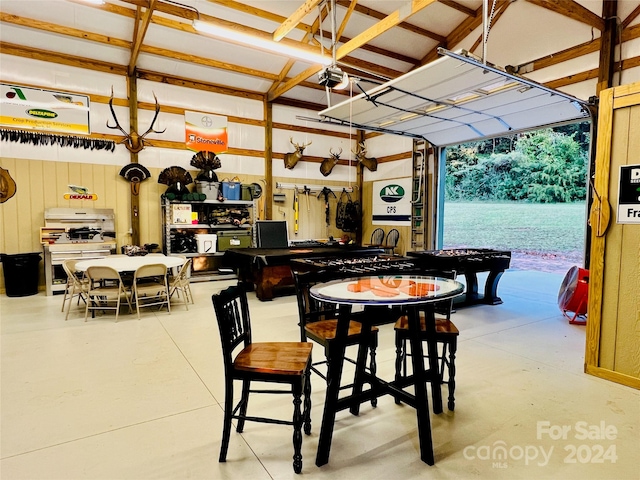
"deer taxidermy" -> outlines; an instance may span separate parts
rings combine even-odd
[[[338,153],[334,153],[330,147],[330,152],[331,158],[325,158],[322,162],[320,166],[320,171],[324,177],[329,175],[332,171],[334,167],[338,162],[340,158],[342,151],[341,147]]]
[[[221,167],[221,161],[213,152],[205,151],[200,151],[192,157],[190,164],[195,167],[201,170],[199,174],[197,175],[196,180],[210,182],[217,182],[218,178],[214,170]]]
[[[285,168],[289,169],[293,169],[298,162],[303,156],[304,149],[312,143],[311,141],[305,144],[300,144],[294,143],[292,137],[290,137],[290,143],[295,147],[295,151],[290,153],[286,153],[284,156],[284,164]]]
[[[368,170],[373,172],[377,170],[377,163],[378,163],[376,158],[366,158],[366,152],[365,143],[361,141],[358,145],[358,148],[356,152],[352,151],[355,157],[359,164],[361,164],[367,168]]]
[[[109,105],[111,113],[115,122],[115,126],[111,126],[108,121],[106,126],[111,129],[116,129],[121,131],[126,137],[118,143],[123,143],[130,152],[136,154],[146,147],[145,137],[151,132],[159,134],[163,133],[167,130],[158,131],[153,128],[160,111],[160,107],[155,93],[153,94],[155,101],[155,113],[150,126],[147,131],[140,135],[131,127],[131,133],[127,133],[120,125],[117,119],[113,106],[113,101],[114,95],[112,86],[110,101],[109,99]]]

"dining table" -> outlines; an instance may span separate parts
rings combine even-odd
[[[89,267],[96,266],[105,266],[113,268],[120,273],[133,272],[142,266],[154,264],[164,264],[168,269],[183,265],[185,261],[184,257],[159,255],[154,254],[152,255],[138,256],[116,255],[111,255],[99,258],[80,261],[76,263],[75,268],[79,271],[85,272]]]
[[[442,413],[442,397],[440,389],[437,348],[436,342],[427,335],[427,342],[429,368],[425,369],[423,346],[425,335],[421,332],[420,313],[424,311],[426,330],[435,334],[435,321],[433,303],[452,298],[461,294],[464,289],[463,284],[454,280],[435,276],[405,275],[372,275],[340,279],[318,284],[310,288],[310,295],[317,300],[338,305],[338,317],[335,340],[332,344],[331,358],[326,395],[316,458],[316,466],[328,464],[335,421],[337,412],[349,408],[352,414],[358,415],[360,403],[388,394],[415,408],[417,417],[417,424],[421,460],[429,465],[434,465],[434,456],[426,382],[433,381],[432,396],[434,413]],[[408,326],[412,356],[413,375],[399,380],[386,381],[365,370],[369,339],[375,318],[371,315],[365,315],[358,318],[362,325],[362,340],[359,346],[352,391],[350,395],[339,397],[345,354],[347,335],[354,305],[398,307],[408,316]],[[413,395],[404,389],[411,385],[415,386]],[[371,388],[363,390],[367,382]]]

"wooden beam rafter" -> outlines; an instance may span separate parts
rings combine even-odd
[[[140,7],[138,7],[135,24],[134,26],[133,39],[130,59],[128,67],[128,73],[130,76],[134,73],[141,47],[143,43],[157,0],[150,0],[148,7],[139,20]]]
[[[323,0],[305,0],[301,6],[287,18],[280,25],[273,33],[273,40],[277,42],[283,38],[299,24],[305,16],[306,16]]]
[[[573,0],[556,0],[552,1],[546,0],[525,0],[528,2],[559,14],[602,31],[604,29],[605,25],[603,18],[594,13],[590,10],[584,7]]]

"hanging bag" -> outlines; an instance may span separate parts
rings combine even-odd
[[[361,210],[359,201],[353,201],[349,193],[344,188],[338,202],[336,210],[336,227],[346,232],[354,232],[358,230],[360,223]]]

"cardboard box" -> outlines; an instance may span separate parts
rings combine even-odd
[[[198,246],[198,253],[216,253],[217,249],[217,234],[195,234]]]
[[[223,197],[228,200],[240,200],[241,192],[241,182],[222,182],[223,193]]]
[[[171,207],[171,224],[192,224],[192,210],[190,204],[172,204]]]
[[[218,232],[218,251],[224,251],[231,248],[247,248],[252,246],[252,236],[250,230],[226,230]]]

